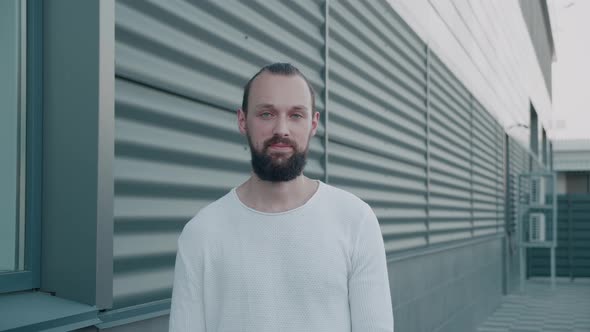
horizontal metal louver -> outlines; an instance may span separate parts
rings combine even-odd
[[[483,107],[475,100],[473,102],[473,164],[474,218],[474,231],[475,235],[493,233],[497,232],[498,222],[498,201],[504,193],[498,191],[498,185],[502,179],[498,177],[498,170],[504,168],[498,161],[498,147],[502,145],[503,140],[499,141],[496,132],[495,121]]]
[[[235,111],[241,104],[243,84],[264,64],[279,61],[291,62],[305,72],[318,94],[317,109],[323,111],[323,81],[324,17],[322,4],[317,2],[281,2],[127,1],[117,0],[116,5],[116,50],[115,161],[114,308],[120,308],[170,297],[177,238],[185,223],[201,208],[248,178],[250,158],[246,140],[238,133]],[[306,173],[315,178],[324,178],[323,126],[312,140]]]
[[[495,126],[496,136],[496,184],[497,182],[496,190],[496,194],[497,228],[498,232],[505,232],[505,228],[506,194],[506,165],[505,142],[506,138],[504,129],[494,118],[492,120]]]
[[[471,115],[471,98],[468,91],[435,55],[431,54],[429,72],[429,89],[430,135],[429,139],[430,151],[430,216],[431,242],[436,243],[468,238],[472,236],[471,149],[470,139]]]
[[[369,203],[374,210],[380,222],[387,252],[399,251],[426,245],[426,218],[425,67],[425,46],[385,1],[358,2],[354,1],[334,1],[330,3],[329,57],[329,162],[328,167],[330,183],[354,193]]]
[[[504,214],[504,131],[469,91],[385,1],[329,1],[328,59],[325,64],[325,1],[148,1],[116,0],[116,52],[115,161],[114,308],[120,308],[168,298],[171,290],[177,238],[184,224],[200,209],[246,179],[248,175],[250,157],[245,138],[238,134],[235,111],[241,104],[243,84],[264,64],[279,61],[292,62],[304,72],[316,90],[318,110],[324,113],[325,71],[327,67],[329,117],[327,129],[321,124],[317,135],[312,139],[306,175],[324,180],[327,168],[329,183],[354,193],[370,204],[378,217],[388,254],[495,233],[502,231]],[[523,150],[514,152],[520,156],[518,167],[528,170],[529,162]]]

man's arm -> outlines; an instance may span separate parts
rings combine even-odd
[[[394,326],[391,298],[383,239],[377,219],[373,211],[369,209],[358,231],[356,241],[353,246],[351,271],[348,282],[349,290],[349,300],[351,315],[352,332],[393,332]]]
[[[202,269],[202,260],[199,259],[187,261],[184,255],[180,239],[179,246],[176,258],[170,316],[169,327],[169,332],[200,331],[206,331],[204,311],[203,286],[203,280],[197,276],[203,275],[200,273],[194,273],[194,269]]]

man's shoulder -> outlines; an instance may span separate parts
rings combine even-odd
[[[345,213],[350,213],[354,212],[363,213],[363,214],[372,209],[369,204],[356,195],[346,190],[327,184],[323,184],[324,188],[324,194],[323,196],[325,200],[324,204],[329,205]]]
[[[327,184],[323,183],[325,193],[325,197],[336,204],[340,204],[348,206],[361,207],[365,208],[370,206],[366,202],[356,195],[344,189]]]
[[[181,234],[181,238],[186,237],[194,240],[196,237],[207,236],[214,224],[217,226],[227,213],[233,202],[232,197],[233,194],[231,190],[230,192],[200,209],[185,225]]]

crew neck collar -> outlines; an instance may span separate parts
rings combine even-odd
[[[288,214],[295,212],[299,210],[303,209],[308,206],[314,201],[316,200],[320,192],[324,186],[323,182],[319,180],[312,180],[318,183],[318,187],[314,193],[306,202],[299,206],[285,211],[277,212],[265,212],[257,210],[248,206],[241,201],[236,191],[237,187],[232,188],[231,193],[235,200],[245,209],[257,214],[269,216],[276,216]]]

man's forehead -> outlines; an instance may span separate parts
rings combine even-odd
[[[302,105],[308,109],[311,104],[311,94],[308,86],[305,80],[300,75],[277,75],[270,73],[263,72],[253,80],[250,90],[250,98],[254,99],[252,105],[272,104],[276,104],[280,102],[289,102],[292,106],[296,104]]]
[[[271,86],[280,85],[300,85],[303,87],[307,87],[307,83],[303,77],[297,74],[288,75],[276,74],[265,71],[258,75],[253,81],[251,85],[251,89],[257,86],[264,86],[273,85]]]
[[[310,108],[309,107],[303,104],[285,105],[281,105],[270,103],[262,103],[254,105],[254,109],[260,110],[267,109],[271,109],[284,107],[288,107],[293,110],[307,110]]]

